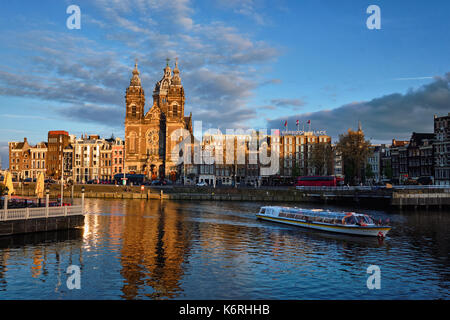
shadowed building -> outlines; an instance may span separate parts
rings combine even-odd
[[[419,133],[413,132],[410,142],[408,146],[408,177],[414,179],[422,177],[429,177],[433,176],[434,172],[434,160],[433,149],[434,133]]]
[[[446,116],[440,117],[434,116],[434,132],[435,136],[434,149],[434,163],[435,165],[434,170],[435,184],[442,185],[450,185],[450,113]]]

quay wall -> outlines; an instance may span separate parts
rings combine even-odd
[[[19,234],[23,234],[35,232],[53,231],[60,230],[65,230],[84,226],[84,215],[73,215],[75,216],[41,218],[27,219],[16,220],[0,221],[0,236],[5,236]]]
[[[394,189],[362,190],[329,189],[305,190],[298,190],[292,187],[242,188],[228,188],[222,187],[214,188],[190,186],[145,187],[143,192],[139,186],[128,187],[109,185],[84,185],[85,191],[85,198],[118,199],[163,199],[197,201],[207,200],[214,201],[247,201],[270,202],[302,202],[368,205],[382,207],[390,206],[399,208],[418,207],[450,207],[450,189],[435,189],[401,190]],[[81,184],[64,189],[64,200],[81,197]],[[33,184],[16,189],[16,194],[24,196],[35,196]],[[50,198],[60,197],[60,185],[50,185]]]

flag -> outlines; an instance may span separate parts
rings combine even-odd
[[[311,120],[307,120],[309,121],[306,123],[311,124]]]
[[[286,119],[284,126],[287,127],[288,121]]]
[[[296,123],[297,127],[299,124],[299,120],[297,120]]]

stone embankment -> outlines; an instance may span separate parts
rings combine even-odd
[[[178,186],[148,187],[142,188],[138,186],[92,185],[75,185],[64,189],[64,200],[81,197],[81,188],[85,187],[85,198],[115,199],[144,199],[149,200],[154,199],[185,200],[200,201],[204,200],[217,201],[247,201],[270,202],[300,202],[358,204],[362,205],[389,206],[402,208],[417,207],[450,207],[450,189],[437,188],[417,189],[397,189],[353,187],[347,188],[310,188],[299,190],[292,187],[242,188],[227,188],[223,187],[213,188],[189,186]],[[34,196],[34,184],[20,187],[16,186],[16,194],[24,196]],[[54,183],[50,188],[50,197],[55,198],[60,196],[60,186]]]

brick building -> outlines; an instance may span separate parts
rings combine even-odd
[[[112,148],[112,173],[113,175],[123,173],[124,167],[124,153],[125,149],[124,142],[121,138],[116,138],[113,143]]]
[[[34,146],[29,144],[26,137],[23,142],[9,142],[9,168],[15,180],[19,181],[30,178],[32,179],[36,179],[39,173],[47,174],[46,173],[47,145],[45,142],[41,142]]]
[[[145,97],[136,63],[130,83],[126,91],[125,140],[125,172],[144,174],[149,178],[154,179],[167,177],[176,174],[177,164],[172,162],[171,151],[177,142],[172,142],[171,137],[173,132],[180,129],[192,132],[192,116],[184,117],[185,93],[181,83],[180,72],[177,61],[173,73],[167,60],[162,79],[156,83],[153,93],[153,102],[149,110],[145,112]]]
[[[68,132],[60,130],[61,131],[48,131],[48,139],[47,146],[48,144],[46,167],[46,172],[47,176],[57,180],[61,180],[61,173],[62,163],[64,155],[64,150],[70,143],[70,138]]]

